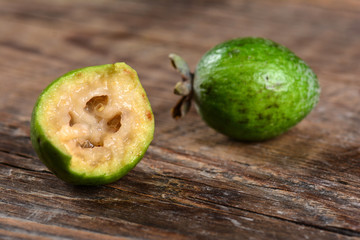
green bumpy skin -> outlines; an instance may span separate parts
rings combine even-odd
[[[136,71],[124,63],[116,63],[97,66],[88,67],[72,71],[62,76],[51,83],[40,95],[33,109],[31,121],[31,140],[34,148],[41,161],[59,178],[68,183],[75,185],[101,185],[110,183],[116,181],[125,175],[138,164],[147,150],[153,138],[154,130],[154,117],[149,102],[138,78]],[[45,106],[47,102],[52,101],[54,96],[62,95],[62,92],[59,92],[60,87],[82,78],[87,79],[106,77],[107,75],[124,73],[133,82],[137,92],[141,97],[146,113],[144,119],[148,120],[148,129],[144,130],[143,137],[136,140],[136,144],[140,147],[127,159],[122,159],[123,163],[119,165],[117,169],[111,169],[110,172],[97,172],[95,167],[88,172],[86,170],[80,171],[72,167],[71,163],[73,156],[64,150],[63,144],[54,138],[44,125],[47,121],[47,111]],[[71,91],[71,95],[76,96],[77,93]],[[83,84],[87,84],[86,79]],[[132,106],[135,110],[137,106]]]
[[[248,141],[261,141],[276,137],[288,130],[302,120],[312,110],[319,100],[320,87],[316,76],[307,64],[287,48],[267,39],[250,37],[230,40],[216,46],[207,52],[201,59],[196,68],[194,82],[194,94],[198,112],[206,123],[217,131],[237,140]]]

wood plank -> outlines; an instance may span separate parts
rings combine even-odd
[[[253,212],[244,211],[240,208],[217,204],[210,201],[201,201],[190,198],[186,200],[185,188],[177,189],[181,184],[174,181],[169,182],[168,178],[160,177],[156,179],[146,173],[135,174],[125,185],[129,184],[131,188],[137,188],[132,191],[125,188],[121,183],[108,187],[100,187],[96,189],[82,188],[76,188],[63,184],[56,184],[59,180],[52,176],[30,172],[24,170],[2,167],[0,175],[5,176],[10,172],[12,186],[18,186],[17,181],[21,182],[23,189],[16,187],[5,189],[1,186],[3,194],[0,200],[2,209],[6,209],[4,213],[12,218],[18,218],[33,222],[41,222],[41,228],[37,231],[50,233],[53,224],[58,224],[62,228],[76,228],[86,231],[117,236],[137,236],[135,229],[141,227],[141,231],[137,234],[153,239],[166,239],[173,237],[177,239],[187,238],[206,239],[217,239],[220,233],[225,239],[238,235],[244,237],[257,236],[262,238],[273,237],[282,239],[294,232],[298,233],[294,239],[303,239],[303,237],[336,239],[342,235],[333,233],[338,229],[331,230],[323,229],[319,232],[316,227],[294,222],[290,222]],[[352,232],[338,231],[343,235],[354,236]],[[63,234],[63,231],[54,231],[54,234]],[[172,190],[164,192],[164,189],[172,187]],[[15,223],[6,221],[7,226]],[[183,237],[179,236],[176,232],[182,232]],[[18,199],[18,194],[22,195],[22,199]],[[270,231],[263,231],[263,229],[273,229]],[[154,191],[159,195],[154,197]],[[56,190],[50,186],[57,186]],[[213,188],[208,185],[204,188]],[[18,223],[14,228],[22,224]],[[25,224],[22,228],[27,228]],[[106,230],[101,226],[106,226]]]
[[[123,196],[112,201],[109,191],[103,195],[97,196],[92,193],[92,197],[100,201],[122,202],[111,206],[105,215],[115,217],[112,212],[116,210],[116,206],[121,205],[119,212],[126,214],[127,221],[131,216],[138,218],[140,214],[145,212],[149,214],[144,220],[149,224],[155,224],[158,218],[166,218],[163,213],[158,216],[150,209],[162,209],[167,214],[174,214],[169,219],[176,218],[179,222],[179,215],[183,212],[192,212],[196,217],[200,212],[193,210],[173,209],[173,205],[180,207],[200,208],[203,212],[212,209],[217,214],[204,212],[207,217],[226,213],[231,214],[238,211],[252,214],[250,219],[261,216],[277,220],[284,223],[292,222],[301,226],[305,226],[352,236],[358,236],[359,216],[358,201],[360,197],[358,193],[359,184],[347,178],[338,175],[335,179],[325,177],[332,174],[315,177],[304,175],[304,170],[309,170],[308,166],[292,169],[290,165],[285,174],[275,169],[276,165],[266,166],[261,162],[261,173],[256,163],[234,161],[230,159],[226,162],[222,159],[206,156],[199,157],[193,153],[189,154],[179,153],[169,149],[153,145],[140,165],[125,178],[125,186],[121,181],[110,186],[123,192],[139,195],[150,199],[143,203],[141,198],[132,196],[130,200]],[[15,200],[22,206],[31,206],[25,216],[30,214],[35,205],[37,209],[43,198],[50,200],[43,205],[55,212],[60,204],[71,207],[67,211],[80,207],[79,212],[86,215],[99,214],[95,212],[85,212],[97,208],[90,205],[83,208],[83,203],[89,199],[78,199],[72,197],[77,195],[76,189],[69,195],[69,186],[65,185],[62,190],[57,184],[58,180],[41,166],[36,158],[27,158],[32,148],[25,149],[14,147],[13,145],[23,145],[22,138],[9,136],[0,139],[7,139],[12,145],[13,153],[4,153],[0,154],[5,164],[2,169],[11,168],[1,174],[7,179],[11,179],[13,187],[1,190],[11,199],[1,199],[7,204],[19,194],[25,196],[26,202]],[[143,207],[150,204],[150,208],[136,210],[132,207],[128,207],[131,211],[123,209],[126,205],[123,201],[128,204],[136,202]],[[236,226],[240,219],[224,215],[223,219],[230,218],[232,223]],[[208,230],[222,231],[218,221],[217,225],[211,225]],[[41,214],[45,220],[51,216],[51,212]],[[183,216],[184,225],[192,215]],[[36,162],[31,168],[24,161]],[[292,159],[282,163],[286,165],[298,159]],[[170,213],[164,210],[171,203]],[[13,181],[22,181],[21,187]],[[101,214],[105,211],[102,202]],[[28,173],[17,173],[17,171],[27,171]],[[82,202],[73,206],[74,201]],[[55,190],[48,186],[58,186]],[[230,229],[226,229],[229,233],[234,234]],[[249,218],[248,214],[240,217]],[[281,227],[281,222],[274,224]],[[318,168],[318,176],[322,168]],[[6,141],[0,141],[6,146]],[[196,181],[191,180],[196,176]],[[10,210],[10,205],[5,207]]]
[[[360,2],[351,0],[278,1],[171,1],[108,1],[19,1],[5,0],[0,2],[0,103],[0,238],[11,239],[237,239],[360,239],[360,233],[360,104],[359,68],[360,54]],[[151,101],[156,120],[155,138],[145,157],[135,169],[118,182],[100,187],[73,187],[58,180],[37,158],[30,141],[30,115],[37,96],[53,80],[71,69],[124,60],[136,69]],[[185,119],[176,122],[171,119],[169,111],[177,97],[172,95],[171,89],[179,77],[171,67],[167,58],[168,53],[175,52],[183,56],[193,69],[201,56],[212,46],[229,38],[249,35],[267,37],[286,45],[311,65],[318,75],[322,89],[321,101],[315,110],[295,128],[274,140],[257,143],[244,143],[232,141],[206,126],[193,108]]]
[[[28,14],[36,20],[30,19],[30,23],[25,25],[9,22],[9,27],[3,29],[17,29],[26,27],[22,37],[2,42],[3,47],[2,52],[12,50],[4,56],[2,64],[7,79],[21,78],[26,80],[27,86],[20,90],[30,89],[25,92],[20,92],[15,96],[11,96],[20,108],[25,111],[32,108],[35,96],[51,81],[70,69],[120,60],[125,60],[138,70],[146,88],[157,85],[158,90],[166,91],[177,79],[176,73],[172,72],[166,56],[170,51],[181,52],[188,49],[184,54],[191,66],[195,66],[196,62],[207,49],[225,38],[235,37],[233,31],[225,32],[216,38],[205,38],[212,39],[210,43],[202,42],[194,42],[192,38],[201,39],[214,27],[214,23],[201,23],[201,27],[206,29],[199,32],[185,27],[180,27],[178,18],[164,22],[160,19],[155,18],[154,23],[139,30],[133,35],[128,36],[125,28],[121,25],[117,27],[117,31],[107,28],[98,29],[96,24],[86,24],[81,21],[81,31],[78,30],[79,26],[69,27],[76,23],[76,19],[65,21],[56,20],[57,32],[51,31],[53,22],[38,23],[39,14]],[[358,31],[354,31],[355,36],[348,39],[344,31],[350,31],[355,26],[360,24],[359,18],[346,18],[341,15],[336,16],[342,21],[336,31],[331,24],[334,20],[334,15],[318,9],[312,9],[312,15],[324,14],[318,21],[329,22],[325,29],[323,25],[317,26],[321,31],[316,28],[308,28],[309,24],[304,23],[304,27],[293,28],[282,21],[275,22],[280,25],[273,29],[286,29],[281,32],[272,32],[268,34],[287,40],[284,44],[290,47],[313,66],[318,73],[321,83],[324,84],[322,80],[335,72],[343,78],[351,72],[358,73],[356,61],[359,44],[355,39],[359,37]],[[236,14],[230,19],[222,19],[229,14],[223,11],[220,15],[209,14],[209,19],[215,19],[219,26],[215,31],[225,28],[221,24],[225,24],[229,21],[234,22]],[[37,32],[36,36],[47,41],[54,36],[58,36],[52,43],[41,47],[41,56],[37,40],[31,32]],[[16,62],[22,65],[22,71],[17,73],[9,64]],[[246,26],[240,33],[245,31],[249,35],[260,35]],[[255,6],[254,14],[265,11],[264,7]],[[258,31],[262,32],[265,19],[260,21]],[[152,57],[152,62],[143,57],[144,52]],[[352,76],[347,77],[348,81],[355,83],[357,79]],[[128,14],[125,16],[131,23],[135,17]],[[6,32],[2,35],[11,37],[16,33]],[[30,101],[22,101],[23,96],[32,97]],[[176,37],[181,35],[190,36],[189,39]],[[165,30],[170,28],[174,29],[170,34]],[[329,51],[333,51],[333,57],[329,57]],[[49,65],[47,61],[58,61]],[[192,53],[194,49],[199,49],[196,54]],[[172,98],[169,91],[166,98]],[[6,87],[2,93],[9,92]],[[9,21],[5,14],[4,21]],[[323,71],[327,71],[326,75],[322,76]],[[164,25],[160,30],[158,24]],[[302,22],[295,17],[294,21]],[[319,71],[317,64],[322,66]],[[120,18],[118,22],[126,21]],[[28,65],[29,60],[34,64]],[[302,11],[308,10],[304,6]],[[43,6],[47,9],[52,6]],[[74,54],[65,54],[70,51]],[[108,53],[103,53],[105,48]],[[16,81],[24,84],[24,81]],[[30,103],[23,107],[24,103]],[[89,11],[89,15],[94,13]],[[302,36],[312,36],[306,38]],[[88,57],[89,52],[92,57]],[[40,83],[36,84],[34,80]]]

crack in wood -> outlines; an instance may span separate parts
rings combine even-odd
[[[2,165],[18,169],[25,171],[35,172],[39,173],[43,173],[52,174],[52,172],[51,171],[43,170],[38,170],[26,168],[18,166],[3,162],[0,162],[0,165]]]
[[[15,217],[10,217],[4,214],[0,214],[0,225],[4,224],[9,226],[26,230],[30,233],[34,233],[34,229],[41,230],[41,234],[45,233],[50,234],[47,236],[53,239],[62,238],[60,239],[71,237],[71,239],[114,239],[119,239],[119,237],[110,235],[99,231],[91,231],[85,228],[84,229],[74,228],[70,226],[57,226],[52,224],[48,224],[40,223],[35,221],[27,220]],[[36,239],[43,235],[35,235]],[[133,239],[131,238],[121,237],[124,239]],[[30,236],[34,237],[34,235]]]
[[[36,159],[36,157],[34,156],[29,155],[17,152],[12,152],[8,150],[2,149],[0,149],[0,152],[15,156],[29,159]]]
[[[263,216],[282,221],[288,222],[307,227],[310,227],[315,229],[320,230],[326,231],[334,233],[353,237],[360,237],[360,231],[356,231],[354,230],[337,227],[329,226],[324,226],[316,225],[309,223],[298,221],[296,221],[276,216],[257,212],[255,211],[250,210],[229,205],[222,204],[218,204],[218,203],[206,200],[194,198],[197,200],[201,202],[207,202],[216,205],[218,205],[239,210]]]

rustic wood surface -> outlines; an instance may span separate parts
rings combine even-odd
[[[356,0],[314,0],[310,1],[291,0],[287,1],[275,0],[176,1],[156,0],[46,1],[0,0],[0,239],[288,239],[360,239],[360,2]],[[31,146],[29,135],[30,114],[37,97],[50,82],[68,71],[81,67],[115,62],[124,61],[137,70],[143,85],[149,96],[156,119],[155,138],[143,160],[126,176],[116,183],[98,187],[74,187],[59,180],[41,163]],[[178,98],[172,94],[172,87],[180,78],[170,65],[168,53],[173,52],[182,55],[193,69],[204,52],[216,44],[232,37],[256,36],[267,37],[285,45],[306,61],[318,75],[322,89],[321,101],[310,115],[293,129],[276,139],[259,143],[245,143],[232,141],[207,127],[193,109],[185,119],[176,122],[170,118],[170,109]]]

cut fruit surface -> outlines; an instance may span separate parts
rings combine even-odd
[[[150,104],[134,70],[124,63],[112,64],[85,68],[73,71],[61,77],[52,83],[40,96],[33,112],[31,133],[33,145],[39,156],[48,167],[58,176],[64,180],[76,184],[89,184],[93,185],[109,183],[116,180],[124,175],[137,164],[145,152],[153,138],[154,126],[154,120]]]

